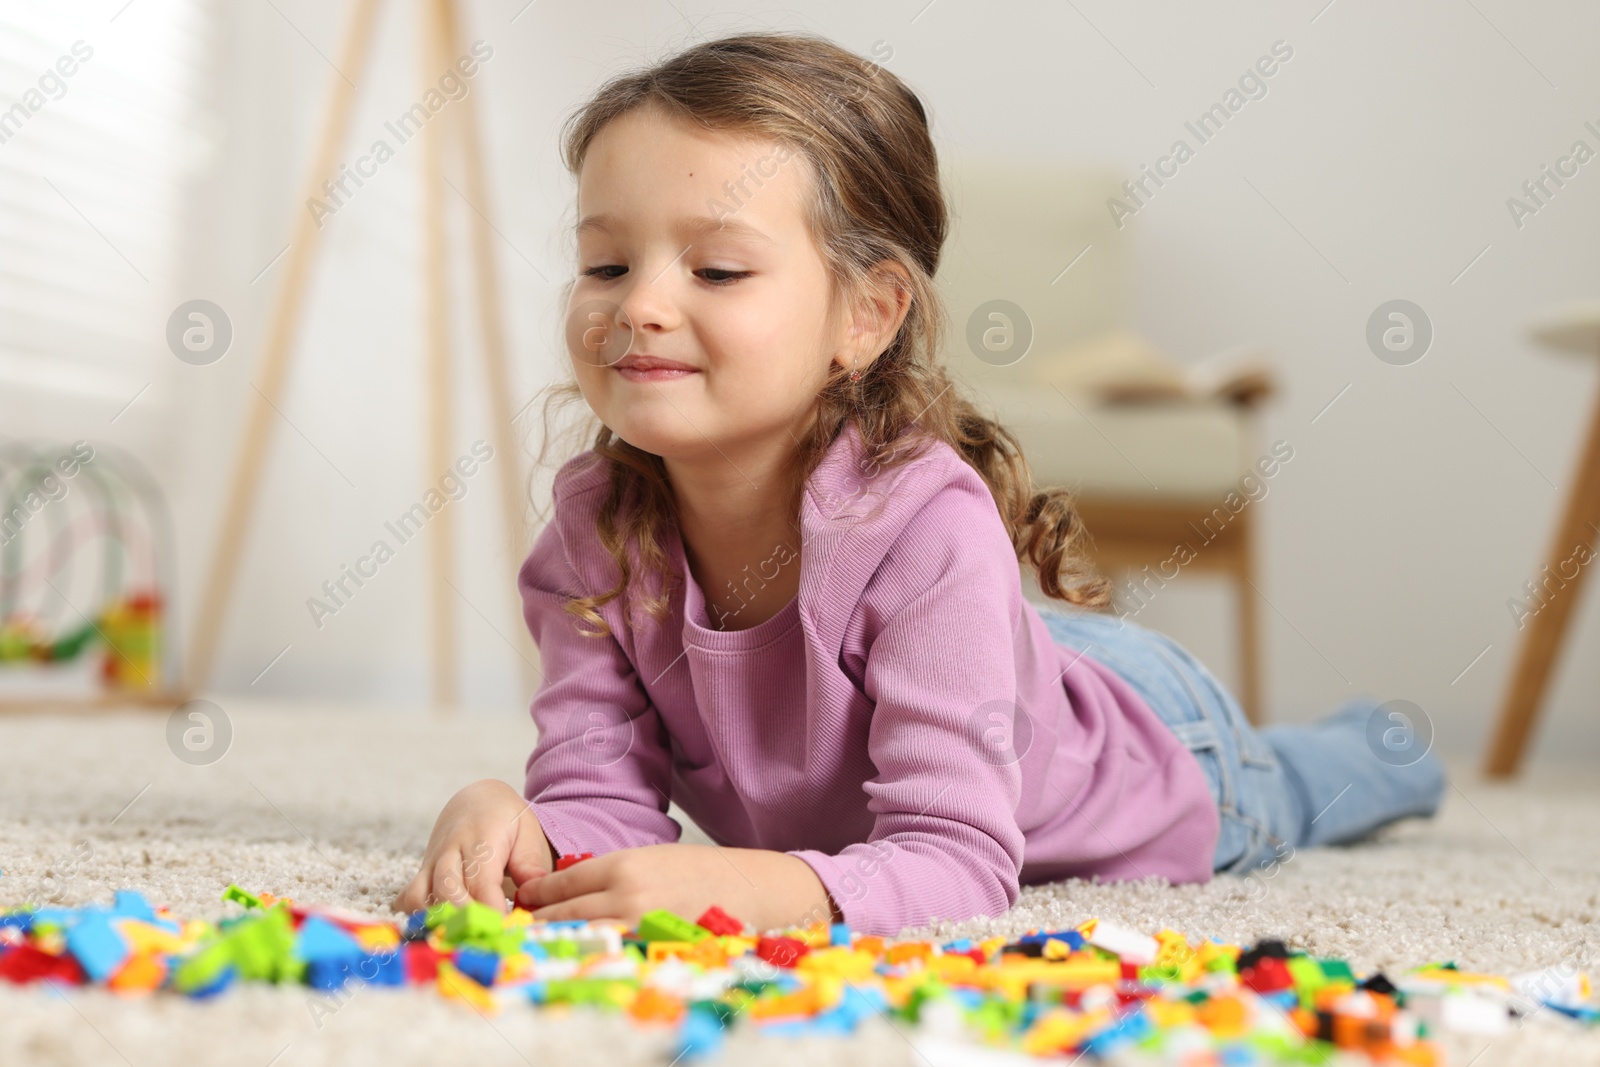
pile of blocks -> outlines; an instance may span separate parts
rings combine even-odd
[[[1539,1011],[1589,1027],[1600,1021],[1586,974],[1560,967],[1512,978],[1463,972],[1448,963],[1425,965],[1392,980],[1381,973],[1358,977],[1343,960],[1312,957],[1271,939],[1245,948],[1163,930],[1153,936],[1092,918],[1073,929],[942,943],[859,935],[839,923],[758,935],[714,906],[693,922],[666,911],[649,912],[635,928],[619,922],[546,922],[517,907],[506,913],[477,902],[441,903],[399,921],[378,921],[229,887],[222,897],[245,910],[217,922],[177,919],[133,890],[116,891],[112,906],[0,910],[0,976],[12,982],[91,984],[131,995],[170,991],[196,998],[212,997],[239,981],[294,983],[334,993],[357,986],[427,986],[490,1013],[512,1004],[581,1005],[627,1015],[640,1025],[671,1027],[680,1060],[713,1055],[736,1022],[773,1034],[850,1033],[868,1016],[884,1015],[928,1041],[976,1044],[1032,1057],[1123,1054],[1147,1062],[1243,1064],[1325,1062],[1335,1048],[1380,1062],[1430,1067],[1444,1062],[1432,1035],[1442,1028],[1494,1034]]]

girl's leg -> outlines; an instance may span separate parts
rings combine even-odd
[[[1279,757],[1289,786],[1300,796],[1305,815],[1298,842],[1307,845],[1333,844],[1356,840],[1397,819],[1409,816],[1431,816],[1436,812],[1447,782],[1442,762],[1431,752],[1431,730],[1420,739],[1411,716],[1368,697],[1352,700],[1314,724],[1266,726],[1259,732]]]
[[[1394,719],[1374,700],[1353,701],[1314,725],[1253,728],[1235,699],[1195,658],[1170,638],[1115,615],[1060,610],[1048,605],[1039,611],[1054,639],[1103,663],[1124,678],[1192,751],[1206,772],[1219,806],[1222,824],[1213,869],[1238,872],[1282,856],[1282,847],[1353,841],[1400,817],[1434,814],[1445,785],[1442,763],[1429,751],[1415,757],[1396,741],[1415,740],[1414,725]]]

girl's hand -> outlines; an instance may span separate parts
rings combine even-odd
[[[799,858],[780,852],[692,844],[674,843],[617,850],[577,863],[566,869],[519,883],[515,902],[541,920],[616,918],[635,926],[645,912],[664,908],[692,921],[713,904],[759,931],[838,920],[829,897],[812,868]]]
[[[461,906],[473,898],[504,911],[516,885],[530,885],[552,871],[552,850],[539,823],[521,795],[504,781],[485,779],[462,789],[448,802],[436,821],[418,874],[393,901],[394,910],[410,912],[446,900]]]

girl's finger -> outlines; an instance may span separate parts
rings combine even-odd
[[[502,886],[504,871],[503,856],[496,857],[487,842],[480,842],[473,846],[473,854],[469,860],[470,866],[465,875],[466,889],[472,898],[500,910],[505,910],[506,898]]]
[[[611,885],[614,864],[608,861],[609,857],[601,856],[577,863],[564,870],[550,873],[524,883],[519,891],[519,901],[528,901],[522,906],[531,908],[556,903],[586,894],[602,892]]]
[[[429,893],[430,897],[429,903],[448,901],[461,907],[469,899],[465,888],[460,853],[455,849],[446,849],[438,858],[432,870]]]
[[[413,912],[422,907],[421,901],[425,894],[425,890],[427,874],[426,869],[419,869],[419,871],[396,898],[393,907],[395,911]]]
[[[532,912],[532,919],[553,921],[574,920],[616,919],[631,922],[637,921],[624,914],[627,910],[619,904],[615,894],[605,891],[581,895],[539,908]]]

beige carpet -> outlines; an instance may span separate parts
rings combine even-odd
[[[228,701],[233,736],[227,756],[209,766],[186,765],[168,749],[165,714],[148,712],[1,716],[0,907],[60,892],[63,905],[108,902],[115,887],[135,887],[182,915],[223,916],[219,893],[231,880],[252,889],[379,914],[413,872],[437,810],[456,788],[482,776],[517,782],[534,734],[526,718],[467,715],[443,725],[415,712],[385,715],[303,705],[290,708]],[[1276,934],[1320,955],[1343,956],[1362,969],[1453,959],[1464,969],[1518,972],[1580,953],[1598,978],[1595,917],[1600,911],[1600,785],[1592,767],[1538,768],[1515,786],[1487,785],[1460,759],[1455,784],[1438,819],[1401,825],[1358,847],[1300,851],[1267,882],[1223,878],[1199,887],[1065,883],[1027,890],[1006,918],[940,927],[939,937],[1073,925],[1092,915],[1151,931],[1164,927],[1240,941]],[[45,987],[0,985],[0,1065],[229,1063],[240,1067],[468,1063],[483,1067],[580,1063],[667,1065],[671,1058],[671,1032],[639,1030],[622,1019],[510,1009],[490,1018],[424,991],[361,988],[319,1023],[310,989],[235,986],[217,999],[197,1003],[172,994],[136,1001],[82,988],[59,996]],[[980,1061],[878,1018],[849,1040],[778,1041],[737,1028],[720,1063],[944,1064]],[[1584,1033],[1545,1012],[1495,1040],[1463,1036],[1445,1042],[1456,1066],[1600,1064],[1600,1031]]]

